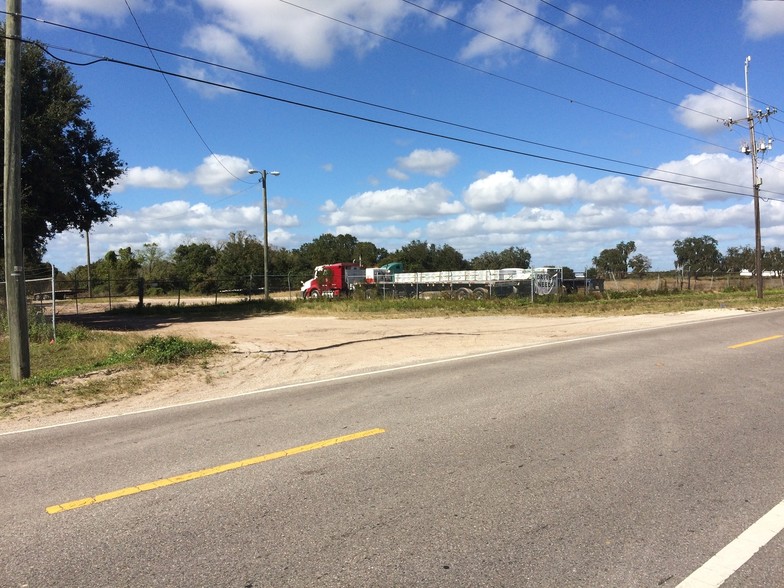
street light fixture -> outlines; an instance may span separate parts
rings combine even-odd
[[[263,254],[264,276],[264,296],[265,300],[269,300],[268,265],[268,250],[269,246],[268,239],[267,195],[267,187],[266,180],[268,175],[276,176],[280,175],[280,171],[269,171],[265,170],[249,169],[248,174],[259,174],[263,193],[263,222],[264,226],[263,241]]]

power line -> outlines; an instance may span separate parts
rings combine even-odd
[[[656,53],[651,51],[640,45],[628,40],[589,21],[571,12],[562,8],[547,0],[537,0],[540,2],[568,16],[617,40],[642,52],[694,76],[702,79],[716,86],[722,87],[744,98],[744,93],[732,87],[727,86],[693,70],[681,65],[674,61],[661,56]]]
[[[676,136],[731,152],[736,151],[725,146],[656,125],[565,96],[465,63],[376,32],[299,5],[286,0],[279,0],[280,2],[371,35],[421,53],[533,91],[611,116]],[[150,48],[152,51],[231,72],[254,77],[305,90],[390,110],[394,109],[377,105],[360,100],[293,83],[186,55],[158,48]],[[135,47],[145,48],[145,46],[131,41],[34,17],[25,17],[41,23]]]
[[[436,53],[399,40],[377,32],[359,26],[354,23],[337,18],[297,4],[289,0],[279,0],[280,2],[345,26],[350,27],[365,33],[436,58],[444,60],[449,62],[520,86],[553,97],[609,115],[652,128],[667,133],[724,150],[730,152],[735,152],[735,150],[719,144],[708,141],[702,138],[698,138],[682,133],[630,117],[570,98],[533,86],[457,60]],[[608,51],[654,71],[668,77],[708,94],[737,105],[744,106],[742,103],[735,103],[725,97],[703,89],[690,83],[675,77],[611,50],[607,49]],[[599,47],[605,49],[604,47],[551,23],[517,7],[508,3],[504,0],[496,0],[501,3],[505,4],[539,20],[586,41]],[[705,115],[720,120],[725,120],[724,118],[716,115],[712,115],[692,109],[687,110],[692,110],[696,113]],[[401,0],[413,6],[429,12],[431,11],[408,0]],[[769,163],[764,163],[765,167],[770,167],[774,169],[780,169]],[[600,159],[606,158],[590,155],[588,156]],[[737,93],[733,88],[727,87],[727,89]],[[286,83],[279,80],[272,80],[281,83]],[[711,82],[718,86],[722,85],[715,82]],[[311,91],[321,92],[318,90],[308,89]],[[344,97],[344,99],[350,100],[354,99]],[[542,57],[540,54],[534,53],[536,55]],[[611,159],[606,159],[609,161],[616,161]],[[472,29],[477,31],[481,33],[478,29]],[[468,26],[461,23],[461,26]],[[691,71],[687,69],[684,71]]]
[[[744,106],[743,102],[734,102],[725,97],[708,90],[647,64],[585,37],[547,20],[540,16],[528,11],[505,0],[496,0],[497,2],[513,9],[573,37],[627,61],[704,93],[732,103],[739,106]],[[587,22],[581,19],[581,22]]]
[[[724,117],[714,115],[683,105],[616,81],[553,58],[489,33],[431,9],[417,4],[411,0],[400,0],[423,11],[466,29],[501,43],[582,74],[612,85],[654,100],[685,110],[720,120],[724,120]]]
[[[151,47],[147,44],[143,45],[133,42],[106,35],[55,23],[32,17],[26,17],[40,22],[108,39],[113,41],[147,49],[151,52],[158,52],[189,60],[249,76],[250,76],[301,89],[361,104],[388,111],[459,128],[510,140],[520,142],[590,158],[647,170],[656,170],[652,167],[611,158],[603,157],[569,149],[554,146],[477,128],[447,121],[386,106],[308,87],[302,85],[284,81],[238,69],[179,54],[164,50]],[[735,184],[684,174],[673,172],[665,172],[658,170],[661,173],[668,173],[669,175],[713,183],[733,187],[742,187]],[[86,64],[74,63],[70,63],[73,65],[88,65],[100,61],[106,60],[124,63],[110,58],[99,58]],[[281,0],[283,2],[310,12],[315,12],[287,1]],[[171,74],[183,78],[198,82],[200,80],[177,74]],[[589,168],[594,168],[594,166],[589,166],[572,162],[566,162],[576,165],[582,165]],[[334,20],[338,20],[333,18],[316,12],[315,14]],[[648,177],[635,174],[624,174],[634,177]],[[394,42],[406,44],[390,38],[379,35]],[[537,155],[520,152],[522,154],[535,157]],[[77,51],[65,48],[58,49],[75,52]],[[355,25],[341,21],[336,21],[351,26]],[[163,72],[160,67],[156,58],[156,64],[158,64],[158,71]],[[623,172],[614,172],[614,170],[605,170],[615,173],[625,173]],[[222,86],[213,82],[207,83],[219,86]],[[123,62],[127,65],[135,65],[128,62]],[[277,99],[276,97],[266,96],[271,99]],[[238,90],[229,86],[225,88]],[[52,55],[52,58],[61,59],[53,55]],[[366,31],[372,34],[377,35],[371,31]],[[695,138],[686,136],[691,139],[696,140]],[[737,192],[729,192],[735,194],[740,194]],[[310,105],[302,105],[310,108]],[[338,114],[346,114],[338,112],[334,111]],[[455,140],[461,140],[458,138],[452,138]],[[727,149],[722,146],[718,146],[723,149]],[[419,49],[412,46],[412,48]],[[491,148],[494,146],[487,146]]]
[[[374,103],[270,77],[184,55],[113,37],[80,29],[76,29],[77,31],[96,35],[114,41],[155,51],[233,72],[312,92],[395,113],[471,131],[545,148],[632,167],[651,170],[655,168],[644,165],[596,155],[525,139],[436,118]],[[735,187],[741,186],[715,180],[711,180],[674,172],[666,172],[671,174],[689,179],[703,180]],[[73,65],[90,65],[103,59],[100,58],[85,64],[67,62]],[[61,50],[77,52],[68,48],[56,47]],[[325,18],[332,18],[318,13],[314,13]],[[695,140],[697,139],[683,135],[685,137]],[[285,3],[291,4],[285,0],[280,0]],[[75,27],[63,26],[70,29]]]
[[[467,145],[520,156],[597,171],[672,185],[680,186],[736,196],[751,197],[748,193],[697,185],[654,177],[537,154],[463,138],[368,117],[271,95],[247,89],[164,70],[109,57],[102,57],[98,61],[117,64],[155,73],[162,73],[169,76],[222,89],[269,100],[318,112],[338,116],[349,119],[404,131]],[[45,47],[34,41],[26,41],[37,45],[54,59],[73,65],[79,64],[65,61],[54,55]],[[695,178],[707,182],[722,184],[726,183],[704,178]],[[644,169],[671,174],[672,172],[645,167]],[[768,198],[772,200],[784,202],[784,199]],[[772,193],[780,196],[784,194]]]
[[[188,113],[166,76],[162,74],[163,79],[177,104],[190,125],[202,143],[214,159],[231,177],[244,183],[251,183],[246,180],[236,176],[233,172],[226,167],[207,142]],[[162,69],[154,51],[150,46],[144,33],[129,3],[125,0],[125,3],[133,21],[144,42],[144,45],[148,50],[158,69]]]

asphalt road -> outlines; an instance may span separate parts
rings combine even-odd
[[[264,392],[231,399],[28,432],[0,436],[0,585],[37,587],[178,586],[230,587],[331,586],[676,586],[784,500],[784,402],[781,376],[784,312],[772,311],[710,322],[566,342]],[[725,586],[784,586],[784,536],[775,536],[725,581]]]

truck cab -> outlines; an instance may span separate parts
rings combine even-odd
[[[313,278],[304,282],[300,289],[303,299],[326,297],[332,298],[347,294],[356,282],[365,283],[365,269],[354,263],[335,263],[316,266]]]

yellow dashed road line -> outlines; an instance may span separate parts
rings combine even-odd
[[[52,506],[46,508],[47,513],[54,514],[140,493],[229,471],[269,461],[335,445],[383,433],[385,429],[377,428],[312,443],[239,461],[159,480],[85,498]]]

